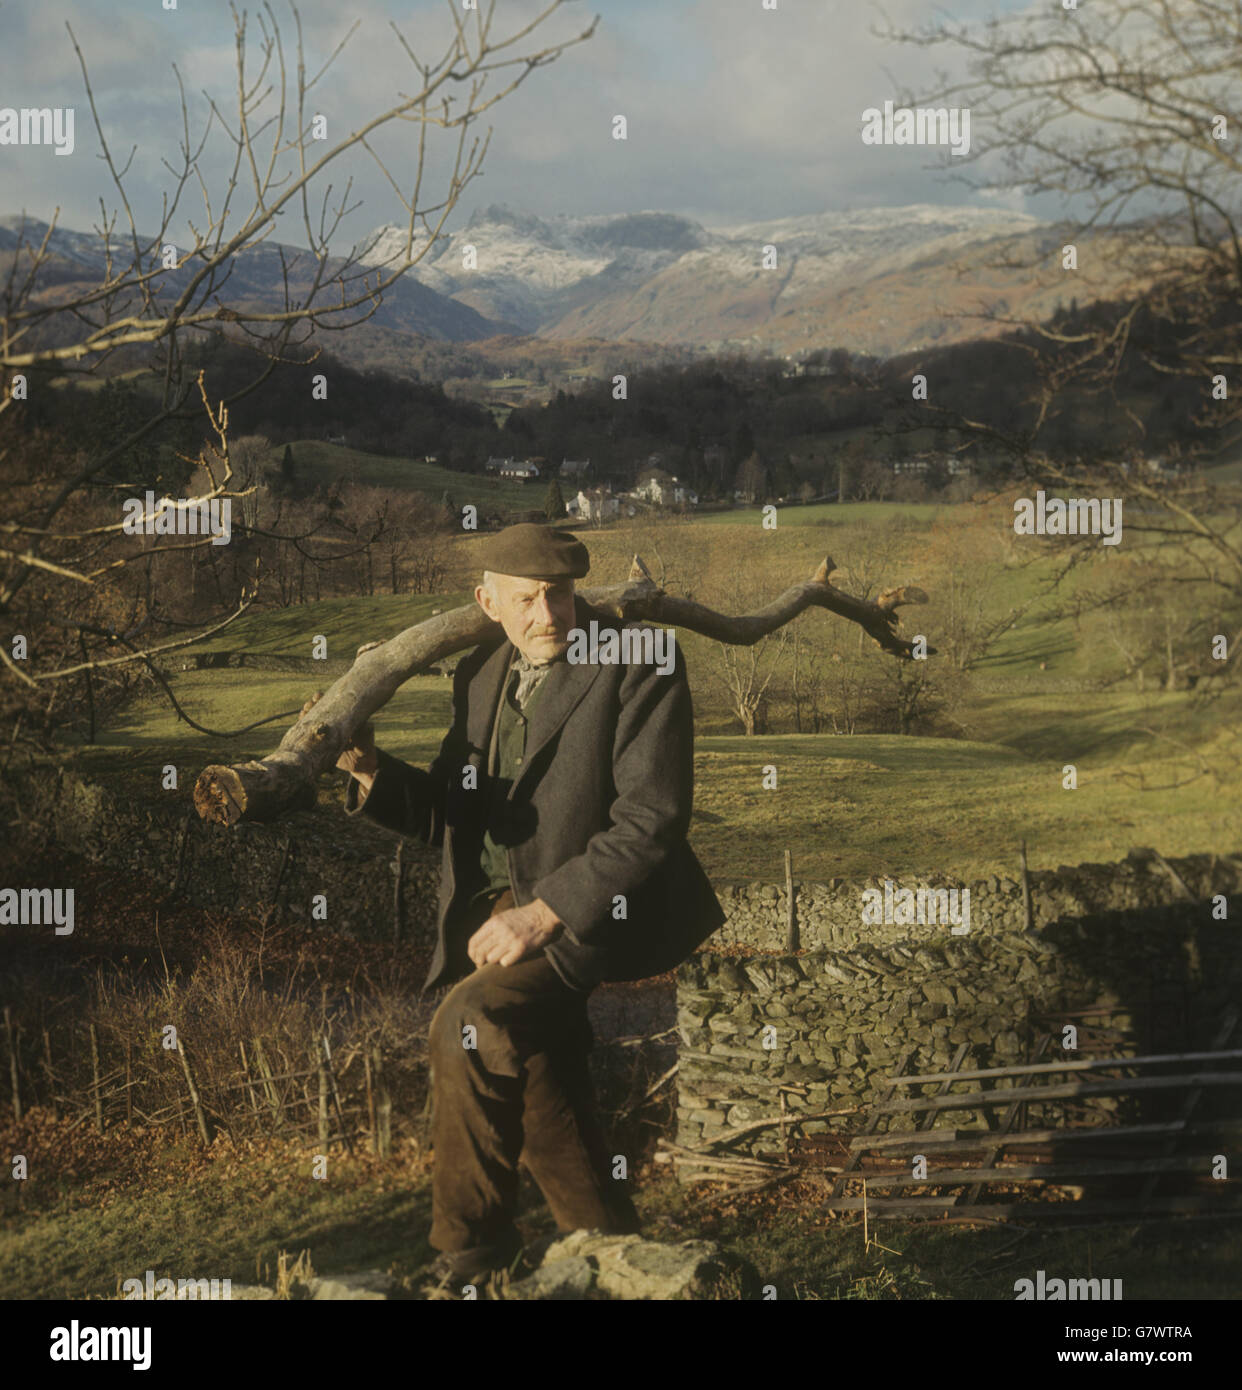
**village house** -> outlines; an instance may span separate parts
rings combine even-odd
[[[538,465],[531,459],[517,461],[511,457],[500,458],[496,457],[489,457],[485,465],[485,472],[501,477],[525,481],[536,479],[541,475]]]
[[[639,476],[638,482],[632,493],[635,498],[663,507],[682,505],[697,506],[699,497],[689,486],[662,468],[655,467],[644,470]]]
[[[567,513],[577,520],[600,522],[616,518],[620,514],[621,500],[605,488],[580,489],[576,496],[566,504]]]
[[[525,482],[537,479],[540,475],[540,469],[533,460],[528,459],[515,462],[511,461],[499,470],[499,476]]]

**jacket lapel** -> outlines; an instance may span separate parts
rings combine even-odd
[[[510,796],[534,763],[539,752],[551,740],[586,694],[601,672],[598,664],[571,664],[565,659],[555,664],[546,679],[546,685],[532,713],[522,771],[514,781]]]
[[[514,646],[506,639],[500,642],[499,646],[484,662],[470,684],[470,695],[467,722],[467,734],[471,748],[480,752],[484,759],[484,769],[495,716],[508,667],[514,652]]]
[[[538,752],[551,740],[586,694],[600,674],[599,663],[572,664],[562,657],[553,667],[532,713],[522,771],[514,781],[510,796],[535,762]],[[576,626],[586,629],[592,616],[601,617],[577,595],[575,601]]]

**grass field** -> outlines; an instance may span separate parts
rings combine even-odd
[[[946,870],[961,879],[1014,871],[1017,841],[1028,840],[1032,868],[1119,858],[1136,845],[1153,845],[1167,855],[1235,848],[1242,842],[1242,785],[1234,730],[1242,724],[1242,695],[1231,693],[1224,708],[1208,711],[1183,694],[1158,697],[1159,711],[1176,722],[1176,743],[1156,742],[1141,729],[1152,716],[1150,701],[1133,694],[1076,695],[1069,711],[1064,696],[993,697],[980,700],[969,739],[876,735],[699,736],[696,745],[696,801],[690,839],[712,878],[722,882],[779,879],[785,848],[792,849],[799,876],[813,879]],[[191,671],[175,677],[173,689],[191,717],[211,729],[238,728],[283,710],[290,716],[237,739],[211,738],[188,729],[160,696],[141,701],[102,731],[99,745],[79,750],[81,766],[138,794],[156,794],[165,762],[183,768],[181,797],[204,765],[262,756],[273,748],[305,698],[329,678],[242,669]],[[441,677],[419,677],[407,682],[375,720],[379,745],[422,767],[439,749],[450,713],[450,682]],[[1154,791],[1193,772],[1200,757],[1217,773],[1178,788]],[[1077,789],[1062,788],[1062,768],[1077,767]],[[764,767],[777,767],[777,789],[764,790]],[[328,803],[340,796],[334,777]]]
[[[536,480],[528,484],[455,471],[417,459],[383,456],[317,440],[300,440],[290,443],[299,485],[328,486],[338,481],[376,487],[406,489],[423,492],[437,502],[447,490],[458,508],[472,502],[483,515],[497,509],[503,514],[542,509],[547,481]],[[271,466],[277,467],[284,450],[283,444],[272,451]]]
[[[722,694],[719,644],[689,631],[677,634],[689,668],[697,722],[696,809],[690,837],[711,875],[722,882],[780,878],[784,849],[792,850],[799,875],[810,879],[946,870],[965,878],[1013,871],[1018,841],[1026,838],[1033,867],[1119,858],[1139,844],[1173,855],[1242,845],[1242,692],[1226,687],[1214,699],[1111,681],[1123,673],[1121,654],[1102,628],[1081,623],[1075,606],[1087,586],[1136,551],[1058,573],[1054,554],[1016,565],[992,564],[983,598],[990,612],[1026,611],[967,675],[956,674],[941,657],[930,670],[953,702],[931,734],[794,734],[784,705],[774,734],[743,737]],[[167,664],[174,689],[190,717],[219,735],[195,733],[156,691],[134,701],[99,730],[98,745],[79,750],[83,764],[145,795],[168,760],[184,770],[182,796],[202,766],[266,755],[309,694],[333,681],[361,644],[388,637],[436,611],[468,603],[478,537],[463,537],[454,548],[452,591],[437,595],[332,598],[312,605],[254,610],[203,645],[203,650],[300,659],[303,670],[179,669],[174,656]],[[933,602],[905,610],[905,633],[926,632],[934,645],[949,616],[945,590],[972,559],[972,545],[995,546],[984,530],[1005,521],[982,511],[875,503],[790,510],[808,523],[765,533],[757,518],[645,521],[583,532],[593,560],[585,587],[623,579],[633,553],[641,553],[658,577],[669,564],[673,585],[733,612],[757,608],[833,553],[845,588],[889,582],[925,585]],[[420,766],[434,756],[448,724],[451,686],[441,675],[409,680],[375,720],[381,746]],[[841,642],[852,659],[856,633],[833,615],[810,610],[790,630]],[[329,661],[321,667],[309,660],[313,636],[327,636]],[[222,735],[276,715],[282,717],[236,738]],[[777,767],[777,789],[764,790],[763,768]],[[1063,768],[1077,769],[1077,788],[1063,788]]]
[[[314,604],[250,610],[225,629],[192,648],[196,653],[231,651],[305,658],[311,657],[311,637],[319,635],[327,636],[328,660],[351,659],[361,644],[385,639],[433,615],[438,610],[446,610],[474,600],[465,591],[438,595],[383,595],[326,599]]]
[[[31,1184],[8,1184],[0,1217],[0,1298],[117,1298],[121,1280],[146,1273],[274,1284],[281,1251],[293,1260],[305,1249],[316,1273],[341,1274],[376,1268],[393,1274],[410,1297],[416,1297],[434,1252],[427,1243],[431,1198],[427,1166],[412,1145],[390,1160],[333,1155],[327,1181],[311,1179],[309,1152],[275,1142],[235,1147],[222,1140],[206,1156],[194,1142],[175,1139],[166,1145],[121,1131],[77,1143],[73,1179],[43,1178],[19,1214],[14,1196]],[[1228,1298],[1234,1296],[1242,1236],[1239,1221],[1169,1223],[1053,1230],[884,1223],[871,1231],[885,1248],[866,1251],[860,1222],[826,1219],[813,1210],[819,1189],[809,1182],[787,1186],[780,1198],[732,1197],[717,1211],[691,1212],[688,1191],[649,1164],[634,1174],[636,1201],[648,1239],[712,1238],[745,1260],[782,1300],[1013,1299],[1015,1281],[1036,1271],[1091,1271],[1098,1277],[1122,1279],[1125,1300]],[[527,1178],[519,1226],[527,1242],[552,1232],[551,1217]],[[32,1152],[27,1136],[14,1134],[5,1144]]]
[[[950,509],[944,506],[932,503],[855,502],[839,503],[777,506],[777,526],[847,526],[901,518],[926,523],[933,522]],[[729,525],[758,527],[762,525],[763,512],[761,507],[738,507],[728,511],[707,513],[694,517],[696,524],[711,526]]]

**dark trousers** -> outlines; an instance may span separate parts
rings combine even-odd
[[[587,1013],[587,995],[567,986],[541,951],[511,966],[489,965],[474,970],[452,988],[432,1019],[429,1047],[433,1096],[432,1139],[434,1150],[432,1246],[445,1253],[512,1242],[521,1161],[537,1182],[561,1231],[585,1228],[630,1232],[638,1229],[637,1215],[622,1181],[612,1178],[613,1159],[595,1116],[595,1099],[587,1062],[593,1039]],[[487,903],[473,919],[476,926],[487,916]],[[496,904],[497,911],[512,901],[507,895]]]

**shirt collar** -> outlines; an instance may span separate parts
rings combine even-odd
[[[524,655],[520,650],[515,647],[511,669],[515,669],[523,673],[545,670],[562,658],[554,657],[542,662],[533,662]]]

